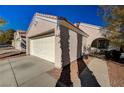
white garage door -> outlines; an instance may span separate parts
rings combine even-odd
[[[55,63],[55,44],[54,46],[55,42],[55,37],[53,36],[49,36],[51,37],[46,37],[35,39],[30,39],[30,54],[41,58],[49,61]]]

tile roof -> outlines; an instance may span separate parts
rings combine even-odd
[[[37,13],[34,15],[38,16],[47,17],[47,18],[56,19],[59,17],[51,15],[45,14]]]

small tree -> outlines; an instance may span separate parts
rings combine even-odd
[[[14,32],[16,31],[12,29],[8,29],[5,33],[5,39],[6,43],[11,44],[14,37]]]
[[[0,35],[0,44],[3,43],[1,44],[6,43],[5,36],[5,34],[1,34],[3,35]]]
[[[124,6],[100,6],[100,12],[99,10],[100,17],[101,15],[105,23],[105,29],[106,29],[108,30],[110,34],[108,35],[107,36],[108,39],[113,43],[117,45],[119,45],[119,46],[124,44]]]
[[[5,44],[11,44],[14,37],[14,32],[16,31],[12,29],[8,29],[5,33],[0,36],[0,43],[5,43],[3,44],[7,43]]]

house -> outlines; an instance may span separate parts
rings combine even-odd
[[[27,38],[27,46],[26,53],[29,55],[31,55],[39,57],[55,64],[55,67],[60,68],[63,66],[70,64],[67,62],[71,62],[82,56],[83,49],[86,44],[86,39],[88,36],[88,35],[76,26],[71,23],[67,20],[65,18],[56,16],[48,15],[44,14],[36,13],[33,18],[28,30],[26,40]],[[66,63],[63,63],[64,62]]]
[[[21,51],[25,51],[26,49],[26,32],[24,31],[19,30],[15,32],[14,35],[14,41],[13,39],[12,44],[15,48],[16,49],[20,50]]]
[[[85,23],[80,23],[79,26],[79,28],[89,35],[89,37],[87,39],[86,47],[91,47],[92,48],[93,47],[99,49],[107,49],[109,45],[109,39],[108,41],[106,37],[107,33],[105,32],[108,32],[104,29],[102,28],[104,27],[89,24]]]

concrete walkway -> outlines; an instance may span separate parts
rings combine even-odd
[[[88,67],[93,73],[101,87],[110,87],[110,83],[109,79],[108,70],[107,66],[106,61],[96,58],[93,58],[91,62],[87,65]]]
[[[17,86],[32,87],[51,87],[55,86],[56,82],[57,81],[46,72],[48,71],[54,67],[53,64],[42,59],[32,56],[24,56],[22,57],[16,58],[4,60],[5,61],[0,61],[0,87],[6,87],[4,86],[9,87]]]

